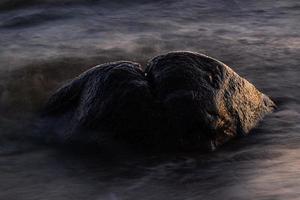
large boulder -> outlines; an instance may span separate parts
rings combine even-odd
[[[145,71],[147,78],[152,89],[153,94],[159,103],[164,117],[162,126],[169,139],[179,147],[198,148],[213,149],[234,137],[248,134],[266,114],[272,111],[275,105],[268,97],[259,91],[250,83],[245,79],[241,77],[230,68],[219,61],[205,55],[191,52],[173,52],[158,56],[150,61]]]
[[[234,137],[248,134],[266,114],[272,111],[275,105],[269,98],[223,63],[207,56],[201,54],[189,52],[172,52],[152,58],[143,73],[140,64],[129,62],[117,62],[100,65],[90,69],[62,87],[51,96],[44,110],[41,122],[42,132],[47,134],[50,139],[58,139],[62,142],[77,143],[93,143],[102,144],[108,141],[125,141],[138,146],[183,150],[198,149],[212,150]]]

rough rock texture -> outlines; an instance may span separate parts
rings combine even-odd
[[[186,146],[192,148],[209,148],[213,149],[233,137],[247,134],[262,119],[264,115],[272,111],[275,105],[268,97],[260,92],[250,83],[246,80],[242,78],[226,65],[212,58],[201,54],[189,52],[173,52],[153,58],[149,63],[145,71],[155,97],[158,101],[164,117],[167,124],[165,132],[170,134],[170,138],[177,138],[174,141],[178,142],[178,146]]]
[[[226,65],[214,59],[201,54],[189,52],[172,52],[154,58],[148,63],[144,74],[139,64],[130,62],[118,62],[99,65],[87,71],[58,90],[50,99],[43,112],[42,123],[43,130],[64,142],[102,142],[107,138],[119,139],[132,142],[140,145],[161,146],[158,148],[177,149],[205,149],[211,150],[234,137],[248,134],[265,115],[273,110],[275,104],[246,80],[242,78]]]
[[[135,134],[145,132],[147,128],[149,110],[151,105],[152,99],[148,84],[146,80],[139,64],[131,62],[123,62],[121,61],[97,66],[85,72],[59,89],[56,93],[52,95],[45,107],[42,116],[42,131],[53,135],[53,138],[58,139],[62,142],[73,143],[82,142],[86,143],[95,142],[100,142],[110,137],[123,137],[122,134],[127,133],[126,138],[137,137]]]

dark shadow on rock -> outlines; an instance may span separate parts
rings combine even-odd
[[[152,109],[151,110],[152,97],[150,89],[141,69],[139,64],[131,62],[121,61],[97,66],[85,72],[67,84],[62,87],[54,94],[50,98],[42,114],[41,124],[46,135],[53,139],[58,139],[63,143],[97,143],[101,144],[110,139],[139,140],[148,131],[151,126],[149,120]]]

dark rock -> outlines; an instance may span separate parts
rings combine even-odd
[[[52,95],[44,109],[42,116],[42,131],[51,134],[50,139],[58,139],[64,143],[91,143],[95,142],[100,143],[108,138],[121,137],[123,133],[127,133],[126,138],[138,138],[138,134],[142,134],[148,130],[148,116],[152,98],[149,87],[139,64],[130,62],[115,62],[97,66],[85,72],[59,89],[56,93]]]
[[[153,58],[149,63],[145,71],[155,97],[158,101],[164,117],[164,132],[169,135],[169,139],[176,143],[177,147],[199,148],[212,149],[224,143],[233,137],[248,134],[264,116],[266,114],[272,111],[275,105],[268,97],[260,92],[250,83],[246,80],[242,78],[226,65],[212,58],[201,54],[189,52],[173,52]]]
[[[149,63],[144,74],[139,64],[130,62],[118,62],[100,65],[89,70],[61,88],[51,97],[44,110],[42,120],[42,130],[55,138],[59,138],[62,142],[79,143],[98,143],[102,144],[106,141],[124,141],[142,146],[181,150],[200,149],[211,150],[232,138],[248,134],[266,114],[272,111],[275,105],[269,98],[260,92],[246,80],[242,78],[226,65],[214,59],[201,54],[189,52],[173,52],[153,58]]]

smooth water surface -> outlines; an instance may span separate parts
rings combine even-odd
[[[127,2],[115,0],[0,0],[0,7],[0,199],[10,200],[99,199],[179,199],[215,199],[248,200],[256,199],[271,200],[300,200],[300,5],[299,0],[263,0],[259,1],[225,0],[136,0]],[[205,53],[226,63],[268,95],[278,104],[278,110],[271,114],[247,137],[233,141],[212,153],[202,154],[198,152],[166,155],[144,155],[140,153],[121,150],[115,146],[108,147],[106,151],[94,152],[65,150],[41,144],[32,143],[30,139],[32,118],[53,91],[67,80],[74,77],[84,70],[101,63],[119,60],[130,60],[139,62],[144,65],[150,57],[173,50],[187,50]]]

